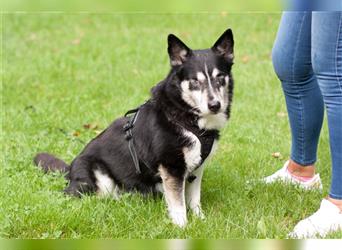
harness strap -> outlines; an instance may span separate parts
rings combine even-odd
[[[139,111],[140,107],[138,107],[138,108],[127,111],[124,116],[127,117],[129,114],[136,113]]]
[[[126,133],[125,138],[128,142],[128,146],[134,165],[136,169],[136,173],[138,174],[142,173],[141,172],[139,164],[139,161],[137,153],[135,149],[133,137],[132,132],[132,130],[137,119],[139,114],[139,108],[127,111],[125,115],[123,116],[127,117],[130,114],[134,114],[131,118],[123,127],[123,128],[125,132]]]

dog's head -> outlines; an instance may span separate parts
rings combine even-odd
[[[210,49],[200,50],[192,50],[187,46],[178,38],[171,33],[168,37],[168,51],[172,69],[171,80],[176,88],[182,99],[191,109],[196,115],[210,119],[217,117],[221,117],[228,112],[230,98],[229,97],[229,86],[231,82],[231,68],[233,64],[233,60],[234,56],[233,51],[234,43],[232,30],[228,29],[223,33]]]

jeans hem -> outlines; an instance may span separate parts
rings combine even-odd
[[[329,197],[335,199],[342,200],[342,193],[341,195],[337,195],[330,193],[329,192]]]
[[[305,167],[311,165],[312,165],[318,160],[316,159],[309,161],[298,161],[293,157],[291,157],[291,160],[300,165],[301,165]]]

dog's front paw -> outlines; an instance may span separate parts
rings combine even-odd
[[[186,212],[174,211],[170,211],[169,214],[171,219],[174,224],[182,228],[184,228],[186,226],[187,222]]]
[[[192,209],[193,214],[199,218],[203,220],[205,219],[205,216],[200,206],[199,205],[193,208]]]

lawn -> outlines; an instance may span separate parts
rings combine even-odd
[[[162,14],[101,14],[24,13],[20,14],[2,14],[2,66],[3,72],[1,121],[0,224],[0,238],[119,238],[123,239],[142,238],[148,239],[171,238],[286,238],[288,233],[300,219],[311,214],[318,208],[321,198],[328,193],[331,167],[326,123],[323,129],[319,147],[319,159],[317,166],[324,184],[323,194],[316,191],[305,192],[295,187],[285,187],[281,185],[245,184],[249,180],[255,180],[271,173],[280,167],[289,156],[290,146],[290,137],[285,106],[280,84],[273,71],[270,55],[280,17],[280,13],[264,14],[260,13]],[[235,79],[235,93],[231,120],[224,130],[215,156],[207,165],[203,179],[202,204],[207,219],[201,221],[190,215],[188,225],[184,230],[170,224],[163,199],[144,198],[139,195],[125,195],[118,201],[90,196],[79,199],[65,196],[61,191],[67,185],[61,174],[44,175],[31,161],[37,152],[46,151],[57,155],[69,162],[77,155],[86,143],[116,118],[148,99],[150,88],[164,78],[170,68],[166,49],[166,38],[169,33],[175,33],[192,48],[206,48],[212,45],[227,27],[232,27],[235,37],[235,64],[233,68]],[[280,158],[271,157],[273,152],[281,152]],[[336,233],[328,237],[341,238],[342,233]]]

